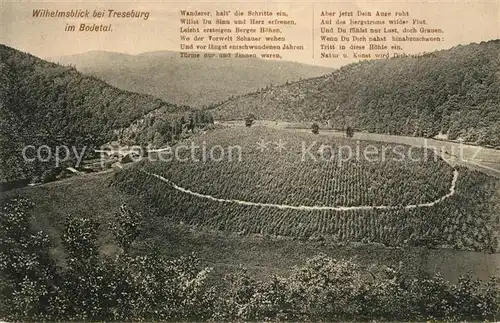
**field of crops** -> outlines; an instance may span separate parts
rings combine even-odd
[[[499,214],[498,203],[498,181],[483,174],[463,168],[459,170],[454,194],[431,206],[417,206],[438,200],[449,193],[453,180],[453,169],[430,151],[423,149],[403,146],[329,138],[317,135],[256,127],[247,129],[225,129],[212,132],[196,139],[196,145],[201,148],[194,151],[194,156],[186,147],[179,156],[185,161],[167,161],[145,162],[118,174],[113,184],[119,188],[140,197],[152,215],[166,217],[174,222],[213,228],[246,234],[253,233],[287,236],[321,238],[327,236],[339,241],[378,242],[393,246],[406,245],[444,246],[459,249],[490,251],[499,249],[496,234]],[[241,158],[221,158],[220,150],[235,147],[241,147]],[[368,149],[379,152],[378,158],[372,158],[356,157],[356,151],[364,152]],[[203,154],[218,144],[217,162],[206,157],[203,163]],[[350,147],[354,154],[349,160],[337,153]],[[304,206],[312,208],[301,209],[270,207],[265,205]],[[330,146],[329,154],[317,152],[321,144]],[[348,207],[344,210],[313,209],[313,207]],[[361,206],[391,206],[387,208],[368,208],[361,210],[354,208]],[[312,146],[310,155],[304,160],[304,147]],[[285,143],[286,149],[277,150],[280,138]],[[151,174],[159,175],[171,182],[162,181]],[[231,200],[255,203],[246,205]],[[385,151],[385,158],[381,157],[381,151]]]

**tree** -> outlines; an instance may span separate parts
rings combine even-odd
[[[98,222],[92,219],[75,217],[69,216],[66,220],[66,225],[61,238],[62,245],[68,253],[71,258],[84,260],[85,262],[90,261],[95,261],[99,252],[99,248],[97,243],[99,224]]]
[[[179,138],[181,135],[183,131],[183,125],[181,121],[180,120],[176,120],[178,121],[174,122],[174,136],[175,138]]]
[[[313,123],[311,127],[313,135],[314,134],[318,134],[319,132],[319,125],[317,123]]]
[[[67,253],[67,268],[65,268],[60,286],[61,290],[61,296],[58,300],[58,307],[60,312],[64,315],[79,320],[89,320],[104,317],[106,312],[109,307],[107,303],[108,296],[105,292],[110,282],[107,278],[107,269],[102,263],[99,258],[99,247],[98,243],[99,227],[99,223],[94,219],[74,217],[70,216],[66,222],[66,226],[61,237],[62,246]]]
[[[245,126],[248,127],[252,126],[254,122],[255,118],[253,114],[248,115],[245,119]]]

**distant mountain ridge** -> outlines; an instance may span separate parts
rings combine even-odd
[[[73,65],[83,73],[95,76],[119,88],[135,92],[148,94],[179,105],[187,105],[199,108],[221,102],[231,97],[245,94],[265,87],[322,75],[329,73],[333,70],[325,67],[313,66],[294,62],[282,61],[273,61],[261,59],[221,59],[217,58],[209,59],[195,59],[181,58],[178,52],[166,51],[148,52],[136,55],[99,51],[94,51],[85,53],[51,58],[49,60],[65,65]]]
[[[333,128],[342,129],[351,124],[358,130],[380,133],[430,137],[442,134],[449,139],[462,139],[467,142],[483,145],[500,146],[500,39],[478,44],[460,45],[447,50],[437,51],[416,59],[411,57],[372,61],[365,61],[345,66],[328,75],[265,89],[230,100],[213,109],[216,119],[230,120],[243,119],[249,114],[254,114],[257,119],[262,119],[301,122],[321,122],[330,124]]]

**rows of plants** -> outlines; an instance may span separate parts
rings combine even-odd
[[[222,202],[191,195],[177,190],[170,185],[144,172],[138,168],[118,174],[113,184],[122,190],[141,198],[151,215],[165,217],[174,223],[181,223],[197,226],[206,226],[220,230],[250,234],[258,234],[308,238],[327,238],[343,242],[375,242],[393,246],[409,245],[433,247],[447,247],[464,250],[491,251],[499,250],[498,235],[499,213],[497,209],[500,199],[497,192],[500,186],[498,182],[482,173],[461,168],[455,195],[431,207],[403,208],[386,210],[380,209],[339,211],[282,209],[270,207],[242,205],[232,202]]]

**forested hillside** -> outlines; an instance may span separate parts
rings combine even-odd
[[[73,65],[79,70],[102,79],[108,83],[123,89],[152,95],[172,103],[189,105],[197,108],[218,103],[222,100],[226,100],[233,96],[245,94],[273,84],[276,85],[305,78],[320,76],[331,72],[330,68],[309,65],[293,62],[270,61],[261,59],[191,59],[181,58],[179,53],[167,51],[151,52],[136,55],[99,51],[94,51],[81,54],[52,58],[53,61]]]
[[[352,125],[358,130],[380,133],[432,137],[441,133],[447,135],[449,140],[462,139],[468,142],[484,145],[500,146],[500,40],[460,46],[451,49],[430,53],[424,56],[360,62],[346,66],[328,75],[276,87],[272,87],[230,100],[214,109],[216,118],[227,120],[241,119],[252,113],[258,119],[293,121],[316,121],[328,123],[334,128],[341,129],[348,125]]]
[[[0,167],[0,182],[27,179],[40,174],[54,166],[54,161],[41,162],[37,159],[33,162],[25,162],[22,152],[28,144],[35,147],[25,152],[30,153],[29,158],[34,158],[35,149],[43,145],[50,147],[52,156],[56,147],[62,145],[80,151],[85,147],[88,152],[109,141],[119,139],[120,134],[125,134],[138,140],[128,142],[144,144],[153,140],[156,135],[158,143],[182,132],[182,125],[189,122],[189,108],[173,105],[147,95],[133,93],[117,89],[96,78],[82,75],[72,67],[66,67],[49,62],[0,44],[0,149],[2,156]],[[132,130],[127,130],[130,125],[143,122],[146,116],[157,110],[155,121],[149,119],[148,125],[159,131],[161,139],[154,132],[145,137],[140,134],[131,135]],[[135,126],[136,132],[142,132],[145,128]],[[48,149],[42,159],[50,159]],[[180,126],[174,127],[177,122]]]

